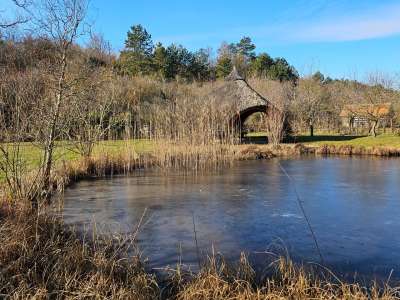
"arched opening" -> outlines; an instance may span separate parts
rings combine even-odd
[[[253,143],[267,143],[268,140],[265,131],[265,122],[267,106],[265,104],[260,106],[250,107],[242,111],[236,116],[235,120],[236,128],[240,134],[241,142],[246,143],[250,142]]]
[[[264,134],[266,131],[266,113],[264,112],[255,112],[249,116],[244,121],[242,124],[242,133],[248,137],[251,136],[259,136],[260,134]]]

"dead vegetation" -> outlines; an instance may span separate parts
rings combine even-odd
[[[160,277],[148,271],[135,245],[136,236],[108,235],[103,236],[94,232],[85,234],[76,232],[71,228],[66,227],[59,218],[48,214],[3,204],[0,210],[0,296],[9,299],[173,299],[333,299],[400,299],[399,289],[374,283],[368,288],[355,283],[351,284],[344,283],[328,272],[323,272],[319,269],[306,268],[294,264],[289,258],[275,257],[265,274],[256,274],[243,253],[238,262],[233,265],[224,261],[222,256],[212,255],[198,273],[186,272],[182,266],[177,266],[175,270],[166,270],[165,275]]]
[[[173,142],[160,139],[153,142],[151,151],[139,154],[132,147],[121,148],[119,152],[114,154],[102,153],[70,161],[62,161],[60,165],[51,172],[51,188],[53,193],[60,192],[73,183],[83,179],[104,177],[115,175],[127,175],[139,169],[154,168],[167,172],[171,170],[179,170],[185,172],[196,172],[232,166],[236,161],[245,160],[297,157],[304,155],[323,156],[330,155],[400,157],[400,149],[391,147],[369,147],[346,145],[336,145],[306,146],[302,144],[257,145],[253,144],[248,145],[212,144],[198,145],[185,142]],[[10,168],[15,174],[11,173],[8,179],[11,182],[2,184],[2,199],[11,202],[31,203],[29,195],[38,188],[37,171],[26,172],[23,168],[23,163],[13,159]]]
[[[315,153],[322,155],[353,155],[357,156],[366,155],[371,156],[392,157],[396,157],[400,156],[400,149],[391,147],[367,147],[359,146],[343,145],[339,146],[331,145],[325,145],[315,148]]]
[[[56,217],[8,207],[2,207],[0,225],[0,263],[1,267],[0,278],[0,296],[12,299],[25,299],[29,298],[42,299],[58,299],[65,298],[72,299],[95,298],[112,299],[157,299],[159,292],[154,276],[145,272],[144,268],[137,257],[128,258],[127,253],[133,245],[124,237],[104,238],[95,235],[89,236],[81,236],[65,227]]]

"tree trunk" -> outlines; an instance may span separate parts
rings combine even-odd
[[[394,125],[393,118],[391,118],[390,123],[391,133],[395,132],[394,131]]]
[[[314,135],[314,127],[312,123],[310,123],[309,126],[310,132],[310,136],[313,137]]]
[[[349,122],[350,132],[352,134],[354,134],[354,118],[350,118]]]
[[[49,131],[45,147],[44,159],[43,180],[43,190],[46,194],[49,190],[50,186],[50,178],[53,161],[53,155],[56,130],[57,124],[59,117],[60,109],[63,98],[65,75],[67,65],[66,54],[65,49],[62,56],[61,65],[61,70],[58,81],[57,90],[55,98],[56,99],[54,109],[49,126]]]
[[[377,120],[373,121],[373,122],[370,133],[373,137],[376,137],[377,136],[376,132],[376,128],[378,124],[378,121]]]

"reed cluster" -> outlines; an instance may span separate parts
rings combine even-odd
[[[117,175],[127,175],[135,170],[151,168],[166,171],[173,169],[185,172],[194,172],[215,169],[221,167],[228,167],[240,160],[269,159],[275,157],[294,157],[304,155],[339,155],[395,157],[400,156],[400,149],[390,147],[369,147],[346,145],[334,145],[308,146],[300,144],[258,145],[254,144],[246,145],[239,145],[218,140],[208,143],[200,143],[183,139],[178,141],[164,139],[160,137],[151,141],[151,150],[139,153],[131,146],[121,147],[113,153],[105,151],[99,151],[89,157],[82,157],[78,159],[61,161],[57,167],[52,171],[51,180],[53,191],[61,191],[70,184],[85,178],[102,177]],[[3,182],[0,188],[0,197],[13,202],[24,201],[24,196],[37,188],[37,170],[23,175],[16,182],[7,185]],[[9,188],[17,185],[15,191]]]
[[[136,170],[152,168],[168,172],[168,170],[178,170],[184,172],[193,172],[216,169],[217,168],[231,166],[235,161],[261,159],[269,159],[275,157],[291,157],[309,153],[314,151],[300,144],[287,145],[283,144],[279,145],[232,145],[220,143],[211,144],[195,145],[187,143],[176,143],[169,141],[161,140],[155,141],[152,145],[152,151],[139,154],[132,149],[126,148],[115,154],[100,154],[74,161],[63,162],[53,173],[52,180],[54,189],[62,189],[70,184],[85,178],[102,177],[117,175],[126,175]]]
[[[227,263],[220,255],[212,255],[197,273],[186,271],[184,267],[179,265],[174,269],[166,269],[163,276],[157,276],[148,269],[136,246],[136,234],[128,236],[122,235],[100,235],[95,232],[87,233],[79,233],[68,227],[56,216],[4,204],[0,207],[0,297],[10,299],[154,299],[330,299],[399,299],[400,295],[399,289],[373,283],[368,288],[356,283],[352,284],[344,283],[328,272],[322,273],[316,269],[308,268],[296,265],[287,257],[275,257],[264,274],[257,274],[243,253],[236,264]]]
[[[157,299],[159,292],[154,275],[146,273],[143,266],[138,258],[126,256],[132,246],[129,240],[119,237],[100,237],[93,233],[91,236],[81,236],[72,230],[67,229],[57,217],[14,208],[7,206],[2,206],[0,221],[0,297],[14,299],[60,299],[64,298],[73,299]]]
[[[328,155],[366,155],[373,156],[392,157],[396,157],[400,156],[400,149],[392,147],[366,147],[362,146],[342,145],[338,146],[332,145],[324,145],[315,149],[315,154]]]
[[[241,145],[237,147],[235,158],[238,160],[266,159],[268,159],[275,157],[283,157],[281,158],[290,157],[295,157],[311,153],[314,153],[314,150],[301,144],[290,144],[268,145],[256,145]]]

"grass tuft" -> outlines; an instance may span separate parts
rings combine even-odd
[[[257,274],[248,261],[246,255],[242,254],[237,264],[233,265],[226,262],[222,256],[212,255],[198,273],[185,272],[179,264],[175,270],[166,270],[165,276],[161,277],[147,271],[135,244],[135,237],[119,235],[107,236],[94,233],[80,234],[63,224],[60,218],[45,213],[39,214],[31,210],[3,204],[0,211],[0,297],[12,299],[25,299],[29,298],[42,299],[179,299],[183,300],[196,299],[332,299],[399,299],[400,295],[399,289],[373,283],[367,288],[356,283],[352,284],[343,283],[334,276],[295,264],[288,258],[280,257],[273,261],[265,274]]]

